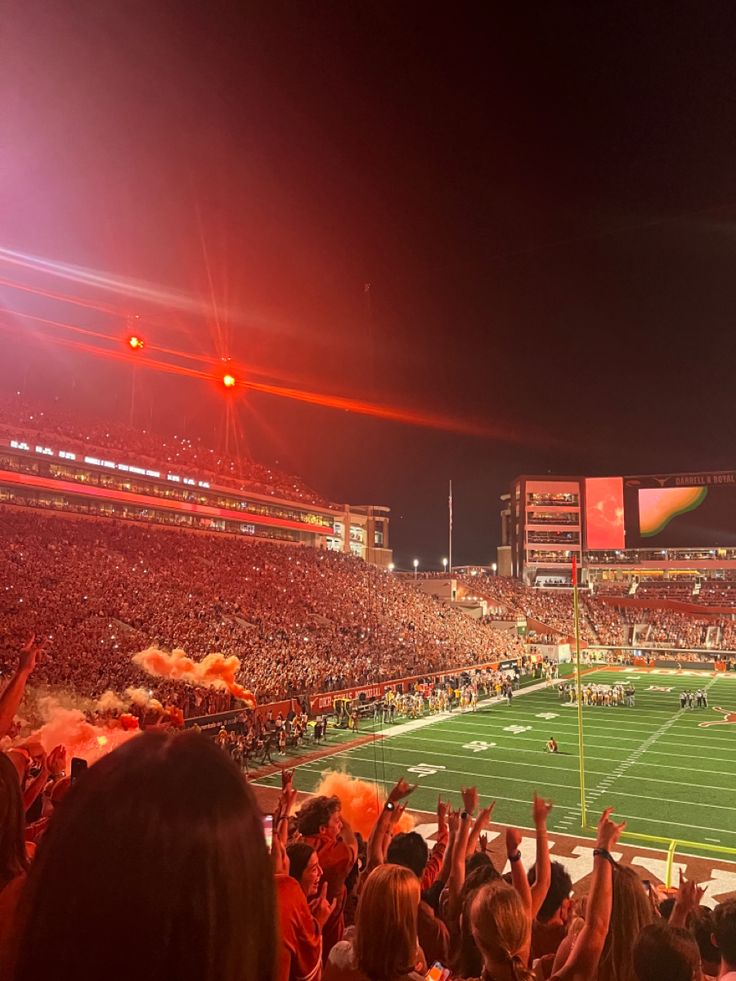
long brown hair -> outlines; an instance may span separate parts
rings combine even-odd
[[[182,981],[243,981],[247,978],[271,981],[275,975],[276,934],[273,879],[260,816],[254,797],[234,763],[203,735],[151,733],[136,737],[95,764],[74,786],[55,813],[31,869],[21,908],[21,936],[13,981],[35,981],[44,976],[59,981],[103,977],[108,981],[158,981],[170,977]]]
[[[528,947],[531,931],[531,919],[516,890],[503,881],[496,881],[480,888],[473,901],[470,914],[473,935],[486,965],[507,964],[515,981],[533,981],[535,974],[527,968],[521,952]]]
[[[25,818],[21,788],[17,769],[4,753],[0,755],[0,888],[4,887],[14,878],[27,871],[28,867],[25,846]]]
[[[355,952],[359,969],[372,981],[391,981],[411,972],[416,965],[418,952],[417,923],[420,894],[419,880],[410,869],[391,864],[385,864],[374,869],[367,878],[359,900],[356,918]]]
[[[644,927],[652,923],[655,919],[654,912],[643,885],[635,872],[630,867],[615,865],[613,872],[612,907],[608,932],[598,970],[598,981],[637,981],[633,963],[633,942]]]

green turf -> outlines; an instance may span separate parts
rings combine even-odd
[[[590,707],[584,709],[586,798],[592,824],[604,806],[614,805],[617,818],[627,817],[628,831],[736,848],[736,724],[699,728],[701,721],[716,722],[723,717],[713,707],[736,712],[736,676],[699,676],[611,672],[601,668],[586,678],[605,685],[634,677],[637,691],[636,707]],[[562,704],[552,689],[516,696],[511,707],[503,705],[439,720],[412,732],[390,735],[398,726],[379,727],[389,738],[339,752],[327,759],[298,765],[295,783],[300,790],[313,790],[325,768],[342,768],[357,776],[390,785],[403,773],[420,784],[410,803],[417,809],[434,811],[438,794],[447,795],[463,784],[476,784],[483,799],[497,799],[494,821],[530,827],[530,800],[535,788],[556,802],[549,829],[561,833],[580,833],[580,800],[578,770],[577,708]],[[710,706],[707,710],[680,711],[678,694],[681,690],[707,684]],[[543,752],[548,736],[554,735],[562,751],[558,757]],[[273,785],[277,776],[259,782]],[[425,772],[410,772],[421,764]]]

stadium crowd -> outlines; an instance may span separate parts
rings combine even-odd
[[[27,440],[36,439],[44,443],[54,439],[64,443],[55,448],[94,454],[107,458],[112,451],[123,455],[119,462],[150,466],[171,466],[177,474],[279,497],[329,507],[328,502],[299,477],[251,460],[212,450],[199,440],[182,435],[163,437],[152,432],[108,421],[95,422],[87,416],[80,416],[56,403],[41,403],[17,395],[0,397],[0,432],[11,438]]]
[[[151,645],[170,650],[179,646],[197,660],[212,652],[237,655],[241,662],[239,681],[262,701],[483,663],[524,653],[516,632],[479,624],[399,579],[346,554],[97,520],[42,515],[4,508],[0,512],[0,582],[0,668],[5,670],[19,646],[32,632],[46,639],[47,653],[35,680],[95,698],[109,688],[121,693],[129,686],[150,688],[161,701],[177,701],[188,714],[197,714],[214,696],[150,677],[131,662],[131,655]]]
[[[47,755],[30,743],[0,754],[0,981],[66,981],[103,976],[110,981],[161,981],[416,981],[454,978],[490,981],[698,981],[712,977],[732,981],[736,975],[736,902],[728,901],[712,910],[700,904],[705,890],[683,878],[673,896],[657,892],[612,856],[625,823],[614,822],[610,807],[599,816],[588,895],[576,896],[565,864],[551,860],[546,826],[554,804],[535,794],[530,811],[536,841],[534,866],[524,869],[520,830],[505,828],[503,857],[496,865],[487,844],[494,803],[482,807],[475,787],[462,787],[454,806],[439,799],[432,849],[416,831],[400,830],[414,787],[402,779],[390,790],[364,840],[348,823],[340,796],[315,796],[298,803],[290,772],[284,771],[269,847],[254,793],[233,761],[203,734],[158,731],[134,737],[88,769],[76,772],[62,745]],[[39,651],[29,644],[12,681],[0,695],[0,738],[6,735]]]
[[[601,594],[580,590],[580,615],[581,639],[585,644],[596,645],[711,649],[715,652],[736,649],[736,621],[728,614],[709,616],[663,607],[627,606],[616,602],[621,592],[604,590]],[[570,590],[532,588],[513,578],[481,575],[458,577],[468,593],[485,600],[489,608],[488,621],[524,616],[538,632],[553,630],[558,637],[569,638],[572,634],[573,604]],[[671,598],[664,592],[657,592],[657,599]]]

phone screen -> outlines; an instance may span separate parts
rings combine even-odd
[[[446,981],[450,976],[450,970],[446,968],[437,960],[425,975],[425,981]]]
[[[70,772],[71,784],[74,785],[82,774],[88,769],[88,762],[84,759],[75,757],[71,759]]]
[[[273,819],[272,815],[268,815],[263,818],[263,826],[267,847],[270,849],[272,845],[273,829]]]

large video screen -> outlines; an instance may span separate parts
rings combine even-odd
[[[585,478],[585,501],[586,549],[617,550],[625,548],[623,477],[618,477]]]
[[[736,473],[715,473],[711,474],[675,475],[663,477],[627,478],[625,484],[626,542],[628,547],[679,548],[736,546]]]

